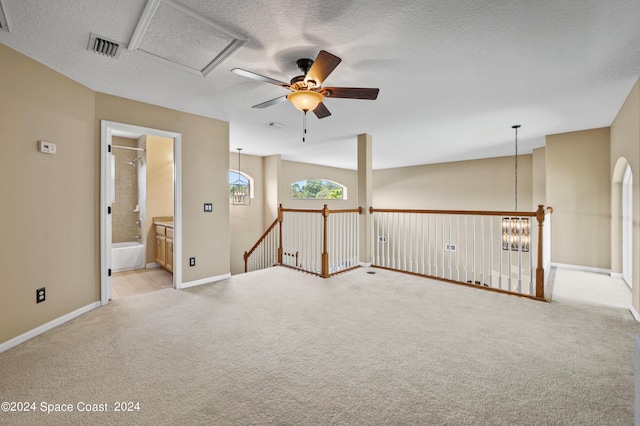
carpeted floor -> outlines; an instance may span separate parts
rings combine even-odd
[[[160,267],[148,269],[147,268],[115,273],[112,277],[112,300],[143,294],[167,288],[173,288],[173,277],[172,273]]]
[[[116,300],[0,355],[0,401],[35,402],[36,412],[0,413],[0,424],[22,425],[117,424],[170,425],[383,425],[628,425],[633,423],[634,372],[634,337],[640,328],[627,309],[554,302],[548,303],[477,290],[373,268],[361,268],[327,280],[279,267],[181,291],[169,289]],[[42,413],[47,404],[71,404],[73,412]],[[119,402],[139,402],[139,411],[114,412]],[[109,412],[79,412],[85,403],[107,408]]]

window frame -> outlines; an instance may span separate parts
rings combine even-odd
[[[346,201],[348,193],[348,187],[343,184],[334,180],[325,178],[310,178],[308,179],[302,179],[292,182],[289,186],[290,190],[289,193],[290,199],[295,200],[327,200]],[[303,182],[305,183],[309,181],[319,181],[323,182],[330,183],[339,187],[342,189],[342,198],[317,198],[295,197],[293,195],[293,185]],[[305,186],[301,184],[300,188],[302,189]]]
[[[254,200],[255,196],[255,191],[254,178],[246,173],[235,169],[229,168],[229,177],[228,186],[230,187],[232,183],[238,181],[238,174],[244,178],[248,181],[249,189],[249,198]],[[232,182],[231,178],[233,174],[234,179]],[[229,195],[229,199],[231,199],[231,195]]]

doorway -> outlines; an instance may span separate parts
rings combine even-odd
[[[175,259],[181,259],[182,246],[181,241],[181,211],[179,207],[181,203],[181,135],[177,133],[127,124],[102,120],[101,125],[101,210],[100,218],[101,224],[101,305],[107,305],[112,297],[113,285],[112,281],[113,265],[112,251],[113,217],[113,201],[114,190],[112,185],[114,176],[113,159],[112,155],[113,149],[113,137],[119,137],[137,139],[147,136],[172,139],[173,143],[173,211],[174,232],[173,239],[173,253]],[[173,287],[177,289],[181,288],[182,282],[182,269],[181,262],[174,262],[173,273]]]
[[[632,249],[633,245],[632,241],[633,221],[633,174],[628,163],[623,176],[622,185],[622,271],[623,279],[630,288],[632,288]]]

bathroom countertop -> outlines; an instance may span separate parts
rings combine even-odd
[[[154,218],[154,224],[163,226],[171,228],[175,227],[174,226],[173,218],[171,217],[166,217],[168,218],[162,217],[158,217]]]

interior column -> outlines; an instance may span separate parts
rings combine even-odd
[[[281,186],[281,155],[278,154],[265,157],[263,158],[264,181],[264,189],[265,195],[264,200],[264,229],[271,225],[274,220],[278,217],[278,206],[284,201],[280,190]]]
[[[361,134],[357,136],[358,150],[358,204],[363,210],[360,216],[359,221],[360,234],[359,235],[359,249],[360,263],[364,265],[371,265],[372,260],[371,233],[371,216],[369,209],[372,205],[372,136],[368,134]]]

